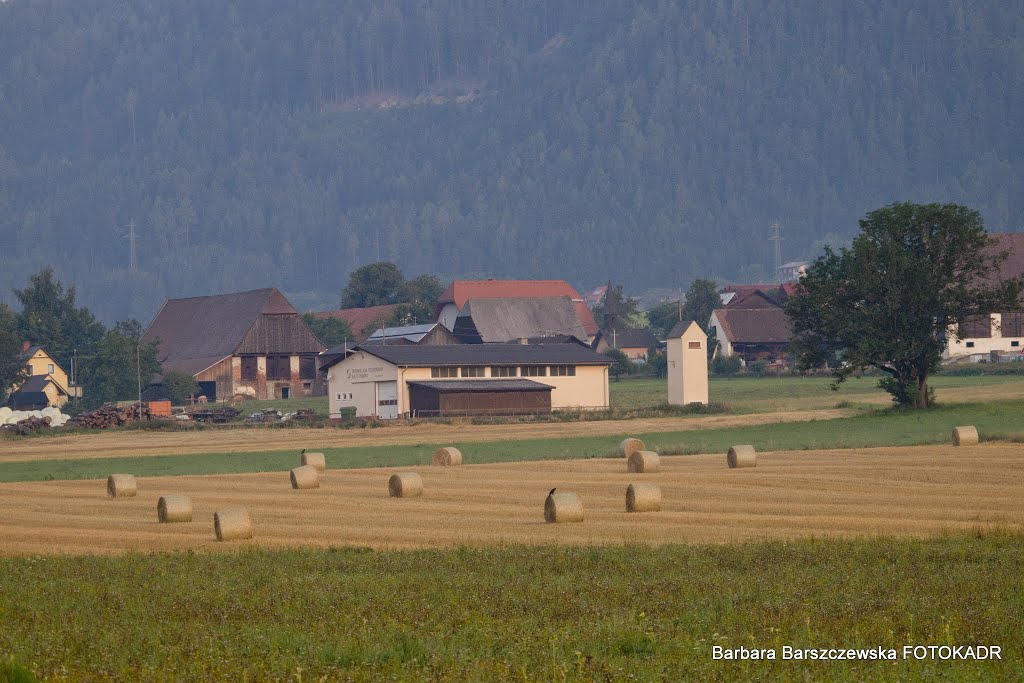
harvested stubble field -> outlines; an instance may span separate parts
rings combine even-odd
[[[211,549],[242,546],[365,546],[379,549],[508,544],[658,544],[840,536],[926,536],[952,531],[1024,528],[1024,449],[1015,444],[987,444],[964,449],[945,446],[761,453],[755,469],[727,470],[724,455],[663,457],[659,474],[627,475],[622,459],[469,465],[453,468],[420,468],[426,490],[422,498],[403,500],[387,498],[387,480],[393,469],[327,470],[319,490],[292,491],[286,473],[141,478],[137,498],[107,501],[102,480],[0,484],[0,553],[16,555],[47,553],[104,553],[131,550]],[[255,540],[226,546],[213,541],[212,514],[216,508],[244,504],[252,512]],[[576,525],[545,525],[542,520],[543,499],[552,486],[582,495],[587,521]],[[660,484],[664,499],[661,513],[628,514],[623,510],[626,485],[634,480]],[[168,493],[190,494],[195,510],[194,522],[159,526],[155,515],[158,496]]]

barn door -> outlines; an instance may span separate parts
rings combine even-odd
[[[378,417],[382,419],[395,419],[398,417],[397,394],[397,381],[391,381],[389,382],[377,382],[377,389],[378,406],[377,413]]]

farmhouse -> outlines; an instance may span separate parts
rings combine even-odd
[[[965,358],[977,354],[976,359],[988,359],[994,354],[998,357],[1021,358],[1024,351],[1024,307],[1013,310],[993,312],[986,316],[966,321],[958,328],[951,329],[947,337],[947,347],[943,356],[948,359]],[[999,280],[1024,276],[1024,233],[997,233],[990,235],[998,241],[993,250],[999,252],[1006,251],[1009,255],[1002,265],[998,274]]]
[[[603,409],[608,407],[608,359],[581,345],[571,344],[489,344],[430,346],[408,345],[364,345],[348,349],[337,347],[325,353],[330,359],[322,366],[328,376],[330,416],[339,417],[343,408],[355,407],[357,417],[396,418],[400,416],[430,416],[544,413],[560,409]]]
[[[563,280],[455,280],[439,297],[435,312],[437,321],[449,329],[453,330],[460,312],[471,299],[508,298],[544,298],[568,296],[572,302],[587,337],[584,341],[589,343],[598,331],[598,327],[585,300],[573,287]]]
[[[175,371],[191,375],[199,382],[201,393],[209,400],[224,400],[239,396],[261,399],[287,398],[312,395],[317,387],[316,356],[326,348],[310,330],[296,310],[277,289],[269,288],[230,294],[167,300],[142,337],[143,343],[158,343],[158,356],[165,371]]]
[[[657,345],[658,341],[651,331],[646,328],[632,328],[616,326],[612,326],[607,329],[600,330],[594,340],[593,345],[594,350],[601,353],[613,348],[621,351],[630,359],[636,361],[646,361],[650,347]]]
[[[71,384],[67,373],[45,350],[38,346],[31,346],[27,341],[23,347],[21,359],[25,364],[26,379],[12,389],[8,402],[12,407],[20,409],[39,409],[47,407],[63,407],[71,397],[81,397],[80,387]]]
[[[447,345],[460,343],[458,339],[446,328],[438,323],[429,323],[427,324],[380,328],[375,331],[365,340],[364,344],[415,345]]]
[[[555,297],[491,298],[471,299],[463,306],[456,319],[453,332],[460,342],[467,344],[492,343],[516,343],[523,339],[569,337],[584,341],[589,338],[571,298],[567,296]]]
[[[767,360],[783,359],[788,351],[792,333],[789,321],[783,309],[776,299],[759,290],[737,293],[724,308],[714,309],[709,322],[709,335],[715,337],[720,346],[718,353],[725,357],[739,356],[745,361],[762,359]]]

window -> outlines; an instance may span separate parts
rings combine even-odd
[[[291,380],[290,357],[286,355],[268,356],[267,357],[267,365],[266,376],[268,380]]]
[[[316,363],[315,356],[311,355],[304,355],[299,358],[300,372],[300,379],[305,380],[311,380],[315,378],[316,368]]]
[[[452,367],[436,367],[431,369],[431,378],[454,378],[458,377],[458,368]]]
[[[484,367],[460,367],[461,376],[465,378],[468,377],[484,377],[485,373]]]
[[[521,369],[520,376],[525,377],[547,376],[547,366],[522,366]]]
[[[256,356],[243,356],[241,359],[241,371],[240,380],[257,380],[257,374],[258,360]]]
[[[55,368],[54,364],[48,364],[47,367],[48,368],[47,373],[51,375],[55,373]]]
[[[975,342],[971,341],[967,341],[966,343],[966,347],[968,348],[972,348],[975,346]]]
[[[562,365],[558,366],[551,366],[551,376],[576,376],[576,370],[575,366],[567,366]]]
[[[491,377],[517,377],[517,368],[514,366],[491,366]]]
[[[689,342],[688,343],[688,348],[691,349],[695,349],[699,350],[701,347],[701,342],[699,341],[691,341]]]
[[[1018,347],[1019,345],[1019,341],[1011,341],[1011,347]]]

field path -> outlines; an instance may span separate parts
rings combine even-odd
[[[240,452],[428,444],[439,444],[454,440],[480,442],[509,440],[619,435],[635,433],[666,432],[843,418],[857,414],[854,410],[830,409],[793,411],[757,414],[646,418],[642,419],[521,424],[482,425],[426,423],[358,429],[259,428],[217,428],[180,432],[119,431],[36,438],[8,438],[0,440],[0,462],[133,456]]]
[[[361,546],[391,548],[509,544],[588,544],[724,542],[802,537],[917,536],[998,528],[1018,532],[1024,529],[1024,450],[1018,444],[992,443],[974,447],[939,446],[761,453],[756,468],[729,470],[722,455],[665,456],[658,474],[628,475],[620,458],[417,468],[426,484],[423,498],[388,499],[385,486],[393,469],[327,470],[319,490],[292,491],[285,472],[250,474],[141,478],[136,498],[108,500],[103,480],[0,484],[0,555],[71,554],[194,549],[228,551],[249,546]],[[211,516],[217,508],[242,504],[249,508],[257,534],[252,541],[216,543]],[[544,525],[541,509],[548,490],[554,486],[581,495],[586,515],[583,524]],[[638,481],[658,483],[664,496],[662,512],[630,515],[623,511],[626,485]],[[159,495],[181,492],[192,497],[195,515],[191,523],[159,525],[155,514]]]

